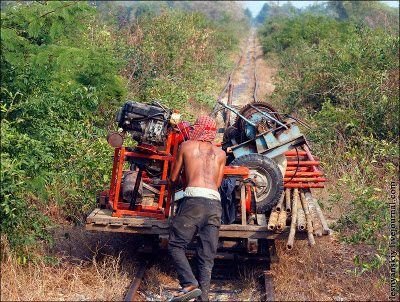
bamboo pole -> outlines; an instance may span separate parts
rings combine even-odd
[[[303,191],[301,191],[300,194],[301,203],[304,211],[306,220],[307,228],[307,232],[309,241],[309,245],[311,246],[315,245],[315,241],[313,236],[313,232],[312,221],[307,202]]]
[[[294,241],[294,238],[296,230],[296,224],[297,216],[298,210],[297,212],[298,204],[298,188],[295,188],[293,194],[293,208],[291,222],[289,235],[287,245],[287,249],[290,250],[292,249]]]
[[[306,200],[308,203],[309,208],[311,217],[312,217],[314,232],[317,237],[321,237],[323,233],[323,230],[322,225],[318,216],[314,202],[306,192],[305,196]]]
[[[282,232],[285,228],[286,227],[287,213],[286,211],[280,211],[279,214],[277,223],[276,227],[278,232]]]
[[[292,212],[291,204],[290,199],[290,188],[286,188],[285,192],[286,196],[286,211],[288,214]]]
[[[276,211],[279,212],[282,210],[283,201],[285,197],[285,192],[282,192],[281,196],[276,207]]]
[[[275,210],[277,209],[275,207],[271,212],[268,223],[267,228],[271,231],[275,229],[277,222],[279,213]]]
[[[312,198],[311,192],[308,191],[304,194],[307,196],[312,200],[313,200],[313,204],[315,205],[316,211],[321,222],[323,230],[323,235],[328,235],[330,231],[330,230],[323,214],[319,205],[318,201],[314,198]]]

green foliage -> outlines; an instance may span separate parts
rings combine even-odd
[[[224,72],[230,67],[231,62],[227,60],[227,54],[237,47],[239,40],[228,26],[234,23],[234,19],[227,14],[217,23],[208,19],[202,13],[188,13],[181,11],[168,11],[156,16],[143,15],[138,22],[125,30],[130,38],[124,55],[128,63],[126,76],[131,78],[132,89],[141,101],[146,101],[152,98],[163,99],[168,106],[183,110],[190,99],[197,101],[196,97],[197,91],[202,91],[208,94],[216,87],[215,79],[219,72]]]
[[[397,21],[381,26],[377,23],[366,27],[363,18],[355,18],[356,13],[365,16],[366,11],[361,10],[366,3],[360,4],[346,2],[342,5],[348,15],[345,21],[338,21],[326,16],[319,15],[303,14],[289,18],[270,18],[258,31],[265,54],[273,54],[279,58],[281,70],[278,77],[279,83],[270,101],[281,106],[283,111],[296,112],[312,125],[313,129],[306,132],[307,137],[315,146],[324,163],[326,173],[337,179],[335,183],[336,187],[331,193],[331,203],[340,203],[345,210],[335,225],[341,239],[350,244],[364,244],[376,246],[376,254],[370,258],[360,255],[355,256],[356,274],[380,268],[388,269],[387,254],[388,239],[387,232],[390,223],[388,185],[396,176],[399,156],[398,149],[400,135],[398,126],[399,90],[398,84],[399,76],[399,33]],[[369,4],[374,9],[368,14],[379,14],[381,5]]]
[[[137,9],[95,1],[102,15],[98,16],[96,10],[85,2],[61,1],[41,1],[37,2],[18,2],[2,7],[1,40],[2,45],[1,58],[1,179],[2,185],[0,210],[1,230],[20,263],[36,259],[37,251],[48,241],[52,245],[51,232],[58,223],[71,222],[78,224],[82,221],[82,217],[93,209],[97,192],[102,191],[110,183],[111,171],[110,156],[112,152],[105,139],[107,132],[115,127],[114,122],[116,109],[124,102],[128,86],[130,98],[145,102],[152,98],[164,100],[168,106],[183,110],[186,103],[190,101],[212,106],[214,101],[212,95],[219,72],[224,72],[233,64],[226,58],[238,46],[240,36],[246,34],[241,24],[248,26],[244,18],[240,21],[220,11],[211,19],[202,13],[179,12],[163,9],[156,3],[139,5]],[[186,118],[194,120],[193,113],[187,113]]]
[[[79,216],[90,208],[96,192],[106,182],[102,175],[108,175],[109,167],[105,165],[105,156],[108,152],[104,142],[97,138],[105,136],[105,131],[97,126],[105,126],[101,115],[91,115],[99,106],[99,98],[105,104],[121,97],[125,93],[122,79],[118,74],[122,63],[109,52],[113,46],[104,42],[98,44],[93,34],[98,32],[95,22],[95,10],[83,2],[42,1],[8,6],[2,11],[1,38],[2,45],[1,60],[1,138],[2,183],[0,216],[2,232],[7,238],[12,248],[29,259],[34,259],[30,252],[41,245],[42,240],[51,240],[50,230],[61,217],[78,222]]]

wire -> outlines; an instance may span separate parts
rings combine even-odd
[[[289,180],[289,181],[283,183],[286,184],[292,181],[296,174],[298,170],[299,166],[299,154],[297,148],[297,147],[295,148],[297,155],[297,166],[295,171],[293,175]]]

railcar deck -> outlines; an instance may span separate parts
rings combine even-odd
[[[169,231],[169,222],[167,219],[161,220],[149,217],[132,216],[116,217],[112,217],[112,210],[97,208],[86,218],[86,230],[91,231],[114,232],[138,234],[168,235]],[[220,232],[220,238],[267,239],[288,239],[289,227],[286,227],[282,233],[277,233],[269,231],[266,224],[262,225],[251,225],[232,224],[228,225],[221,225]],[[308,234],[304,233],[298,232],[296,235],[296,239],[306,239]]]

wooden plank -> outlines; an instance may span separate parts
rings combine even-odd
[[[88,217],[87,216],[86,223],[90,223],[92,222],[92,218],[100,211],[100,208],[96,208]]]
[[[140,226],[140,227],[131,226],[123,225],[117,226],[95,224],[86,224],[86,230],[91,231],[113,232],[120,233],[143,234],[152,234],[159,235],[168,236],[169,233],[167,228],[147,227]],[[285,233],[259,232],[254,231],[220,231],[219,236],[221,238],[237,238],[264,239],[268,239],[287,240],[289,234]],[[307,233],[296,233],[296,240],[303,240],[307,239]]]
[[[164,229],[147,227],[131,227],[126,225],[114,226],[108,225],[91,224],[87,224],[86,226],[86,230],[89,231],[115,232],[120,233],[146,234],[153,234],[164,235],[168,236],[168,229]]]
[[[149,220],[148,217],[139,217],[135,216],[129,217],[113,217],[112,215],[112,211],[108,209],[95,209],[92,213],[96,212],[96,214],[88,221],[87,219],[87,223],[90,223],[103,224],[107,222],[111,224],[126,224],[126,225],[134,223],[135,224],[142,224]]]
[[[260,239],[270,239],[287,240],[289,234],[285,233],[278,233],[266,232],[244,231],[220,231],[219,236],[221,238],[227,238]],[[307,239],[307,234],[305,233],[296,233],[296,237],[295,238],[299,240]]]
[[[221,225],[221,226],[220,230],[229,231],[247,231],[264,232],[268,231],[268,230],[267,226],[249,225],[229,224],[231,225]],[[290,227],[284,227],[286,228],[282,231],[285,232],[289,232]]]

